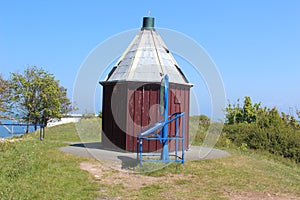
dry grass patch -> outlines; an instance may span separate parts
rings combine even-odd
[[[276,200],[283,199],[300,199],[300,190],[299,186],[300,178],[300,170],[298,166],[291,166],[268,160],[261,158],[234,153],[231,157],[201,161],[186,162],[184,166],[177,164],[172,164],[160,170],[143,174],[136,174],[130,171],[120,170],[116,170],[109,167],[111,163],[89,163],[87,162],[81,163],[81,169],[87,170],[99,183],[100,187],[99,194],[101,198],[122,199],[155,199],[159,198],[164,199],[258,199],[272,199]]]

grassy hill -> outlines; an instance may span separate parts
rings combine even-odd
[[[255,151],[231,146],[223,147],[233,155],[232,156],[220,159],[186,162],[183,166],[179,164],[172,164],[158,171],[145,174],[135,174],[113,170],[108,167],[108,163],[100,163],[93,159],[71,155],[61,152],[59,148],[68,144],[65,142],[92,141],[99,138],[100,123],[98,119],[85,119],[76,129],[75,124],[68,124],[46,129],[46,140],[42,142],[38,140],[38,133],[29,134],[23,137],[21,141],[0,143],[0,199],[110,199],[227,199],[300,199],[300,165],[287,159],[269,154],[263,151]],[[84,138],[80,138],[77,133],[88,132]]]

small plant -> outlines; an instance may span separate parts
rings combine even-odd
[[[93,118],[95,117],[95,113],[85,113],[87,114],[83,114],[82,118],[86,119]]]
[[[240,147],[238,147],[238,150],[242,151],[246,151],[248,148],[247,149],[248,145],[246,143],[242,143]]]
[[[102,110],[100,110],[98,116],[98,117],[102,119]]]
[[[14,148],[15,145],[14,142],[10,142],[10,141],[6,139],[2,139],[0,142],[0,152],[4,152],[12,148]]]

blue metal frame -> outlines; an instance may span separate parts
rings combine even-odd
[[[184,163],[184,117],[185,113],[181,112],[175,113],[169,116],[168,115],[168,105],[169,97],[168,99],[169,87],[169,82],[168,75],[165,76],[162,82],[164,89],[164,120],[157,122],[149,127],[138,134],[138,152],[139,156],[140,166],[142,166],[142,162],[166,162],[164,163],[173,162],[179,162]],[[156,154],[149,154],[143,153],[143,149],[142,145],[144,140],[159,140],[163,146],[162,151],[160,156],[160,160],[155,160],[151,159],[143,160],[143,155],[150,156],[159,156]],[[176,123],[175,128],[175,137],[169,137],[168,126],[173,120]],[[170,154],[168,144],[170,140],[175,140],[175,155]],[[179,141],[181,141],[182,147],[181,152],[181,157],[178,156]],[[182,135],[183,136],[179,137],[179,120],[181,120]],[[170,156],[175,156],[175,159],[170,159]]]
[[[165,123],[162,130],[162,141],[163,147],[162,149],[161,160],[166,161],[170,160],[169,159],[168,141],[168,123]],[[164,122],[167,122],[168,120],[168,108],[169,96],[168,98],[169,90],[169,80],[168,75],[165,75],[163,83],[164,83]]]
[[[155,127],[151,129],[151,134],[150,132],[146,135],[139,135],[139,146],[138,150],[140,166],[142,166],[142,162],[163,162],[167,163],[172,162],[179,162],[183,164],[184,162],[184,112],[179,112],[181,113],[175,113],[169,116],[167,121],[163,123],[163,128],[160,126]],[[143,153],[142,148],[143,150],[143,140],[158,140],[164,145],[168,147],[168,142],[172,140],[175,140],[175,154],[172,154],[168,153],[167,157],[164,158],[166,159],[162,159],[163,158],[162,154],[166,153],[165,152],[163,147],[161,154],[161,159],[159,160],[149,159],[146,160],[142,158],[145,156],[149,157],[152,156],[159,156],[159,154],[155,154]],[[175,137],[163,137],[162,132],[164,127],[175,120],[176,125],[175,130]],[[181,153],[181,158],[178,154],[179,141],[181,141],[182,146]],[[180,138],[179,133],[179,120],[181,120],[182,135]],[[175,157],[175,159],[170,159],[170,155]],[[146,129],[145,131],[146,133],[148,129]],[[155,136],[156,137],[151,137],[151,136]],[[144,131],[143,132],[140,133],[144,133]]]

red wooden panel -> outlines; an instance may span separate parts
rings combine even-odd
[[[156,110],[150,107],[158,104],[158,97],[159,91],[158,93],[159,86],[152,84],[145,84],[138,88],[134,87],[130,88],[129,101],[129,114],[132,118],[132,124],[133,122],[132,130],[134,138],[134,145],[132,145],[132,138],[127,138],[127,144],[131,144],[129,149],[136,151],[137,145],[136,143],[137,139],[136,137],[139,132],[158,120],[157,116],[158,112],[158,106]],[[155,151],[157,148],[156,141],[144,141],[143,146],[143,152]],[[149,113],[149,109],[155,112],[153,113]],[[150,123],[150,114],[152,118]],[[132,90],[135,89],[135,91]]]
[[[134,116],[134,92],[133,90],[129,88],[127,92],[128,92],[128,96],[127,115],[127,122],[126,120],[127,126],[126,144],[126,148],[128,151],[131,147],[133,152],[134,148],[133,146],[134,140],[134,122],[133,124]]]
[[[183,112],[184,108],[183,108],[186,103],[184,100],[184,92],[182,87],[178,87],[177,93],[178,93],[177,97],[177,101],[178,103],[176,105],[176,112]]]
[[[185,103],[184,98],[183,99],[184,95],[182,92],[182,87],[178,85],[176,85],[176,112],[184,112],[183,108]],[[182,125],[182,121],[180,119],[178,122],[178,136],[182,136],[182,128],[181,130]],[[181,149],[182,144],[180,143],[182,142],[177,143],[179,144],[178,148]],[[175,125],[176,127],[176,122]]]
[[[175,111],[175,98],[176,96],[174,92],[175,92],[174,87],[171,86],[169,92],[169,115],[173,114]],[[173,137],[175,134],[175,123],[173,122],[172,121],[169,125],[169,137]],[[175,147],[175,141],[169,141],[169,151],[174,151]]]
[[[134,125],[133,129],[134,131],[134,137],[132,139],[132,149],[136,149],[136,138],[138,134],[142,129],[141,127],[142,121],[141,117],[142,105],[142,90],[138,89],[139,90],[134,91],[134,121],[133,119]]]
[[[160,120],[159,107],[159,85],[152,85],[152,87],[149,92],[150,92],[149,99],[149,108],[151,112],[150,114],[151,118],[151,120],[150,124],[152,124]],[[161,149],[161,146],[160,146],[158,141],[149,141],[149,147],[148,151],[151,152],[158,150],[156,149]]]
[[[185,127],[185,148],[188,149],[189,147],[189,116],[190,100],[190,89],[186,89],[185,91],[185,95],[187,99],[186,100],[186,116],[185,120],[186,118]]]
[[[184,121],[185,127],[184,126],[185,136],[185,149],[187,149],[189,144],[188,123],[189,125],[189,87],[187,87],[179,85],[172,84],[170,88],[174,95],[175,96],[171,95],[171,99],[175,100],[172,102],[173,104],[171,108],[171,111],[172,113],[177,112],[185,112],[185,123]],[[171,128],[172,134],[175,134],[175,125],[176,127],[175,121],[173,124],[172,122]],[[179,136],[182,136],[182,125],[180,121],[179,126]],[[171,143],[169,148],[171,149],[169,150],[174,150],[175,148],[175,144]],[[181,150],[181,143],[179,143],[179,147]]]
[[[186,110],[185,110],[188,104],[188,102],[186,102],[185,97],[186,93],[185,95],[185,89],[182,87],[180,87],[180,102],[181,100],[180,108],[180,112],[186,112]],[[183,133],[182,132],[182,127],[184,123],[185,125],[186,118],[190,117],[186,114],[185,115],[185,120],[182,124],[181,120],[180,123],[179,129],[180,131],[180,135],[181,137]],[[179,147],[181,150],[183,144],[184,146],[185,144],[184,145],[181,141]],[[186,140],[186,136],[185,139]],[[186,141],[184,142],[186,143]]]
[[[188,98],[189,90],[185,89],[187,88],[182,88],[182,92],[184,93],[184,99],[183,97],[185,104],[183,104],[183,110],[185,113],[185,119],[184,123],[185,127],[184,126],[185,137],[185,141],[184,148],[187,149],[188,147],[189,142],[189,138],[187,137],[188,135],[188,130],[187,128],[189,120],[189,100]]]
[[[141,114],[142,120],[142,127],[144,128],[148,126],[149,124],[149,116],[150,102],[149,98],[150,94],[150,87],[149,85],[145,85],[144,87],[143,85],[142,92],[142,116]]]
[[[144,85],[142,91],[142,98],[143,96],[142,105],[142,129],[144,129],[148,127],[149,123],[149,117],[150,99],[150,88],[149,83],[148,85]],[[149,151],[149,141],[145,141],[143,145],[143,148],[146,150],[144,151]]]

